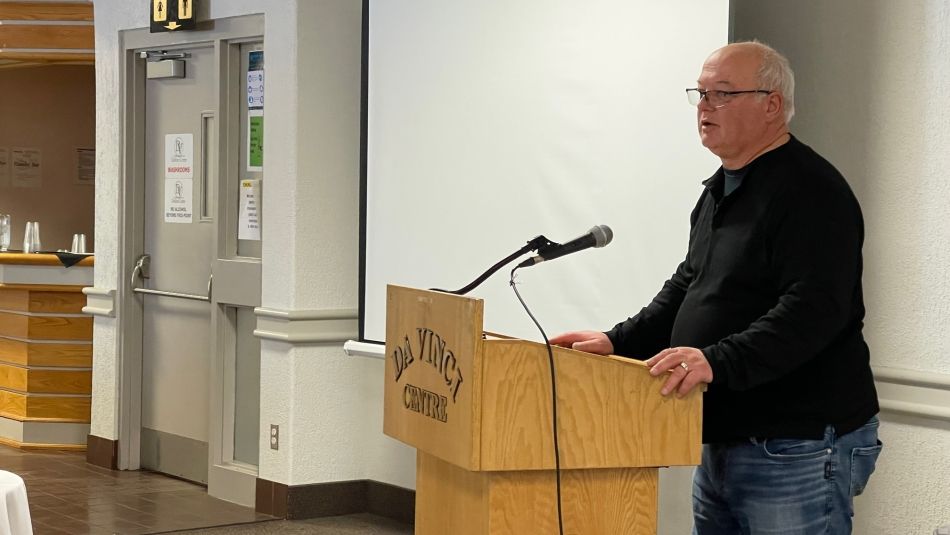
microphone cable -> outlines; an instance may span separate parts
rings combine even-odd
[[[562,508],[560,460],[558,434],[557,399],[555,366],[552,347],[544,330],[529,308],[517,289],[515,281],[515,273],[521,266],[517,266],[511,270],[509,284],[523,307],[540,332],[544,340],[548,355],[550,373],[552,397],[551,403],[552,409],[552,423],[555,467],[556,483],[556,496],[559,534],[564,535]]]

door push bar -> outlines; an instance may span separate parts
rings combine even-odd
[[[136,287],[137,280],[142,278],[146,280],[150,278],[150,254],[143,254],[138,258],[132,271],[131,280],[131,287],[134,293],[153,295],[209,302],[211,301],[213,274],[209,275],[207,290],[207,295],[200,295],[150,289],[146,288]]]

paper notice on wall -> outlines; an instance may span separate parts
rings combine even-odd
[[[10,187],[10,175],[11,171],[10,152],[8,148],[4,147],[0,147],[0,187]]]
[[[165,179],[165,186],[164,223],[191,223],[193,219],[193,179]]]
[[[165,139],[165,179],[193,179],[194,155],[193,133],[183,133],[181,134],[166,134]]]
[[[242,240],[261,240],[260,204],[261,180],[242,180],[240,190],[239,223],[238,238]]]
[[[247,171],[263,171],[263,137],[264,119],[262,110],[248,110],[248,117],[247,140]]]
[[[95,149],[85,149],[79,148],[77,151],[77,167],[76,184],[91,185],[95,184]]]
[[[13,148],[11,152],[12,172],[12,186],[26,188],[38,188],[42,186],[42,155],[40,149],[32,148]]]

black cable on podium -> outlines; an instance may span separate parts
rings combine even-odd
[[[559,447],[558,430],[557,403],[556,377],[552,346],[542,327],[531,311],[518,291],[515,281],[515,272],[522,266],[517,266],[511,270],[509,284],[523,307],[540,332],[544,340],[548,354],[552,397],[551,403],[552,409],[552,424],[556,483],[556,494],[559,534],[564,535],[563,524],[561,488],[561,477]]]
[[[532,266],[542,262],[592,247],[602,247],[611,242],[613,234],[610,228],[605,225],[598,225],[583,235],[562,245],[551,241],[543,236],[539,236],[527,242],[525,246],[498,262],[469,284],[459,290],[451,291],[432,289],[434,291],[463,295],[472,290],[501,268],[530,251],[536,251],[538,255],[519,264],[511,270],[509,283],[519,301],[542,335],[547,349],[551,379],[552,405],[552,423],[555,466],[558,525],[560,535],[564,534],[562,507],[560,459],[558,432],[556,374],[552,347],[545,332],[518,291],[515,281],[515,273],[519,268]]]
[[[528,307],[515,286],[514,279],[515,271],[523,266],[519,265],[512,269],[509,282],[517,297],[523,307],[540,331],[547,348],[551,377],[552,399],[552,421],[555,463],[557,509],[559,533],[563,535],[563,520],[561,498],[561,484],[560,461],[557,427],[557,402],[553,351],[545,332]],[[457,290],[450,291],[433,288],[431,290],[460,295],[464,295],[475,288],[500,269],[521,256],[533,251],[542,254],[562,245],[551,241],[542,235],[528,241],[525,246],[495,264],[466,286]]]

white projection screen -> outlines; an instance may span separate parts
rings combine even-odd
[[[423,288],[458,289],[539,234],[557,242],[569,241],[599,223],[611,226],[615,239],[607,248],[587,250],[516,272],[518,288],[549,336],[568,329],[608,329],[649,302],[685,255],[690,213],[702,189],[701,182],[716,170],[719,161],[701,146],[695,124],[695,109],[687,104],[684,88],[694,86],[706,55],[728,41],[728,0],[673,2],[628,0],[369,0],[366,97],[362,333],[363,341],[384,341],[386,283]],[[537,341],[542,338],[508,286],[511,265],[468,294],[485,300],[485,329]]]

